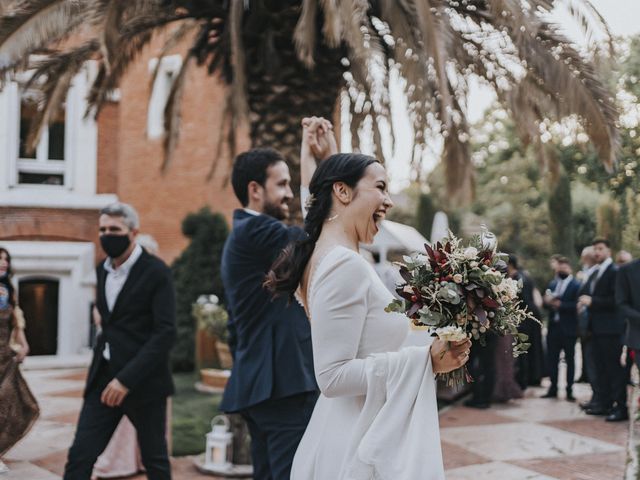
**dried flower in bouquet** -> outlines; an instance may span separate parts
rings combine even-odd
[[[510,334],[514,337],[513,352],[514,357],[526,352],[529,346],[527,334],[518,333],[518,326],[527,318],[535,319],[520,303],[518,296],[523,283],[507,277],[506,255],[498,252],[496,237],[483,226],[482,233],[473,237],[466,246],[450,232],[448,237],[434,245],[425,245],[425,254],[415,254],[410,257],[404,257],[404,263],[399,263],[401,275],[405,283],[398,286],[397,291],[402,300],[395,300],[387,307],[387,311],[402,312],[416,325],[429,326],[435,336],[447,341],[457,341],[468,337],[484,345],[488,334],[504,335]],[[448,386],[459,385],[471,379],[465,367],[441,375]]]

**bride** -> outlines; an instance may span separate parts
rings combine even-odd
[[[428,346],[400,348],[409,332],[409,321],[400,314],[384,312],[392,297],[371,266],[359,253],[360,243],[371,243],[388,211],[392,206],[385,169],[375,158],[360,154],[333,154],[316,166],[315,158],[324,158],[323,152],[335,151],[335,141],[329,122],[313,117],[303,120],[303,142],[301,156],[301,184],[309,184],[306,204],[305,230],[309,238],[290,245],[277,260],[267,278],[266,285],[275,294],[295,295],[306,309],[311,325],[315,373],[321,393],[308,426],[295,455],[291,475],[291,480],[363,480],[367,479],[394,480],[444,479],[439,432],[434,374],[451,371],[467,363],[470,341],[448,344],[436,339]]]

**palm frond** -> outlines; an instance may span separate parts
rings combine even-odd
[[[189,53],[182,64],[178,74],[174,80],[165,108],[164,115],[165,136],[164,139],[164,158],[161,170],[166,171],[172,159],[176,147],[178,143],[181,118],[181,104],[187,77],[187,73],[195,60],[194,55]]]
[[[126,5],[126,0],[110,0],[105,15],[101,38],[102,42],[102,47],[105,69],[109,72],[117,54],[120,42],[122,18]]]
[[[614,40],[614,36],[610,30],[608,24],[604,18],[589,0],[562,0],[568,10],[582,29],[584,34],[589,42],[594,42],[594,31],[598,29],[602,30],[605,35],[605,40],[608,47],[608,52],[611,57],[615,56]]]
[[[324,16],[323,33],[324,40],[329,47],[336,48],[340,46],[342,39],[342,20],[340,13],[340,8],[337,0],[320,0]]]
[[[98,41],[90,41],[65,53],[53,55],[33,65],[34,72],[24,88],[28,89],[38,84],[42,95],[42,102],[28,132],[27,143],[28,148],[35,149],[39,142],[44,128],[49,125],[61,110],[64,103],[73,78],[80,71],[83,66],[95,53],[99,49]]]
[[[92,110],[96,118],[99,113],[101,108],[108,99],[109,95],[118,85],[121,78],[127,70],[130,64],[133,63],[143,49],[148,45],[152,38],[152,32],[143,32],[122,43],[119,49],[119,53],[108,72],[106,66],[102,63],[88,96],[88,105],[86,115],[91,114]]]
[[[449,117],[452,107],[452,101],[448,87],[449,82],[447,77],[446,66],[446,62],[447,54],[445,50],[444,42],[448,40],[448,32],[443,26],[442,20],[444,12],[436,7],[436,2],[429,0],[419,0],[415,3],[418,16],[417,22],[421,32],[421,39],[427,55],[433,63],[433,67],[435,70],[435,79],[437,83],[437,90],[440,94],[440,99],[442,106],[440,110],[441,120],[445,126],[450,126],[450,121]]]
[[[542,40],[532,52],[527,62],[544,82],[546,88],[556,96],[555,103],[559,117],[575,114],[581,118],[586,132],[600,154],[601,160],[610,171],[615,166],[619,138],[616,126],[618,114],[613,97],[600,80],[592,64],[586,61],[573,49],[566,47],[570,43],[551,24],[538,33]],[[563,45],[562,49],[556,53],[561,59],[552,63],[553,56],[545,46],[550,44]]]
[[[171,50],[175,49],[184,38],[195,29],[199,27],[199,24],[194,20],[186,20],[177,27],[174,31],[169,34],[169,38],[165,42],[157,57],[158,61],[153,71],[150,82],[150,86],[154,85],[160,70],[162,60]]]
[[[85,2],[78,0],[30,0],[18,3],[4,13],[0,19],[0,68],[6,68],[17,64],[33,53],[68,35],[79,25],[84,21],[91,2]]]
[[[311,70],[314,66],[314,56],[316,40],[317,4],[317,0],[303,0],[302,5],[302,11],[294,32],[294,40],[299,59]]]
[[[231,64],[233,71],[232,96],[231,103],[234,121],[234,126],[247,122],[249,110],[247,96],[245,55],[242,36],[244,5],[244,0],[231,0],[230,15],[229,14],[231,46]]]

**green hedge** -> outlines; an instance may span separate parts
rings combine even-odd
[[[229,231],[225,218],[221,214],[213,213],[206,207],[197,212],[189,214],[182,223],[182,233],[191,240],[189,245],[175,261],[172,266],[177,298],[177,328],[178,336],[176,345],[172,352],[172,364],[174,371],[190,371],[194,369],[195,331],[195,324],[191,312],[192,304],[202,294],[214,294],[223,300],[224,292],[220,272],[220,266],[222,250]]]

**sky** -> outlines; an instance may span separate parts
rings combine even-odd
[[[397,136],[396,141],[396,149],[392,159],[388,160],[387,166],[390,176],[390,183],[392,192],[397,193],[409,184],[409,161],[411,157],[411,128],[406,113],[403,113],[405,108],[403,96],[400,89],[392,85],[391,99],[394,106],[393,120],[396,125]],[[593,5],[605,19],[612,34],[616,36],[623,35],[631,35],[640,33],[640,0],[590,0]],[[469,101],[468,110],[469,121],[474,122],[480,120],[484,112],[493,102],[495,97],[492,91],[485,87],[477,86],[471,90]],[[584,42],[584,37],[573,19],[565,9],[557,9],[554,20],[562,26],[568,36],[579,42]],[[432,154],[428,154],[426,161],[427,168],[432,167],[437,163],[440,146],[435,141]]]

